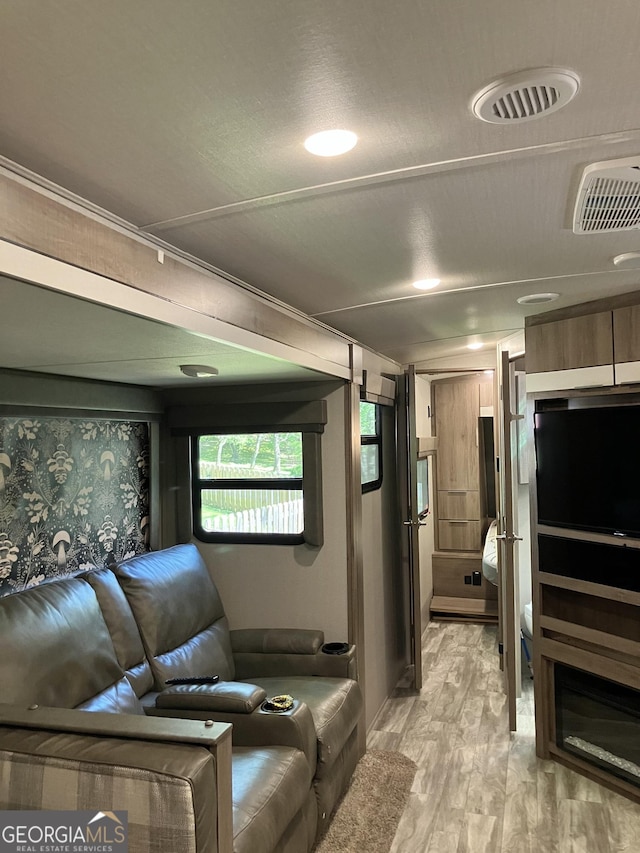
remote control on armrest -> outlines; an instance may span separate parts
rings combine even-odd
[[[165,683],[168,685],[187,685],[192,684],[197,685],[216,684],[219,680],[219,675],[214,675],[212,676],[203,676],[183,677],[179,677],[167,679]]]

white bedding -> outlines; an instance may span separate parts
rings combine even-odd
[[[497,585],[498,581],[497,554],[497,543],[496,539],[497,531],[497,522],[495,519],[491,524],[487,532],[483,551],[482,562],[482,571],[485,578],[492,584]]]

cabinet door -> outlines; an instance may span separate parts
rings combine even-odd
[[[434,595],[447,597],[497,600],[497,587],[488,582],[482,575],[482,558],[456,554],[448,555],[438,555],[434,554],[432,562]],[[465,583],[465,578],[473,574],[475,572],[481,573],[481,585]]]
[[[439,384],[435,384],[435,399],[436,431],[438,439],[437,488],[442,491],[457,490],[479,490],[479,480],[478,421],[479,411],[479,382],[458,381]]]
[[[613,314],[613,325],[615,364],[615,380],[616,384],[640,382],[640,306],[630,306],[624,308],[614,309]]]
[[[438,491],[438,517],[444,519],[480,519],[480,506],[479,491],[475,490],[451,490],[449,491]]]
[[[544,323],[525,326],[525,357],[527,377],[526,386],[528,392],[536,392],[613,385],[613,332],[612,311],[603,312]]]
[[[526,373],[534,373],[562,370],[568,370],[613,364],[613,336],[611,311],[598,313],[528,326],[525,330],[525,351]]]
[[[447,520],[439,519],[438,524],[438,546],[440,550],[467,551],[480,551],[482,546],[481,539],[481,521],[469,520]]]

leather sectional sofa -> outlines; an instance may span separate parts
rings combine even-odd
[[[49,583],[0,599],[0,685],[0,809],[91,809],[128,811],[130,853],[307,853],[321,836],[359,758],[357,728],[361,718],[362,695],[354,678],[354,647],[339,655],[324,653],[322,632],[291,629],[257,629],[230,631],[217,590],[195,545],[182,545],[132,558],[121,565]],[[219,683],[166,686],[167,679],[219,675]],[[293,697],[292,708],[272,714],[266,700],[280,693]]]

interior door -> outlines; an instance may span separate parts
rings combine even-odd
[[[514,495],[513,480],[514,472],[513,459],[514,447],[512,435],[512,425],[520,415],[513,412],[512,377],[513,373],[508,350],[501,353],[499,372],[500,402],[499,499],[498,526],[498,561],[500,584],[499,613],[503,656],[503,673],[508,705],[510,731],[516,731],[516,699],[520,695],[521,675],[521,656],[518,578],[515,543],[521,540],[514,528]]]
[[[403,577],[405,581],[406,602],[405,611],[407,616],[411,687],[419,691],[422,685],[420,567],[419,552],[419,528],[424,524],[419,517],[418,494],[418,475],[417,471],[418,449],[416,419],[415,367],[410,364],[404,375],[399,378],[397,451],[402,530],[401,535]]]

